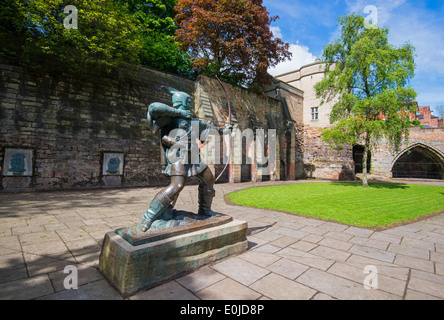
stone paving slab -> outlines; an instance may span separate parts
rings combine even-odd
[[[225,279],[207,287],[196,293],[196,295],[199,299],[206,300],[255,300],[263,296],[258,292],[240,283],[233,279],[229,278],[225,278]]]
[[[361,283],[353,281],[334,275],[331,273],[311,268],[297,279],[296,281],[316,290],[327,294],[335,298],[345,300],[359,300],[363,299],[370,300],[384,300],[401,299],[401,296],[393,295],[381,290],[367,290]]]
[[[244,300],[286,300],[371,299],[444,300],[444,213],[415,223],[381,231],[376,231],[273,211],[226,205],[224,195],[243,188],[288,183],[307,183],[305,181],[230,184],[217,184],[214,208],[239,220],[246,220],[249,225],[247,236],[249,246],[247,252],[205,266],[171,281],[127,298],[134,300],[213,300],[217,299]],[[155,188],[0,194],[0,299],[75,299],[123,299],[98,270],[98,262],[102,241],[106,232],[137,223],[152,198],[160,189]],[[197,186],[186,186],[177,202],[184,210],[197,210]],[[78,274],[78,289],[65,289],[65,281],[70,274],[64,271],[66,266],[76,266]],[[363,282],[372,274],[363,272],[368,265],[377,269],[377,289],[366,289]]]
[[[316,294],[316,290],[309,287],[298,282],[292,281],[292,280],[282,276],[275,273],[270,273],[265,277],[254,283],[251,287],[254,290],[261,293],[265,296],[271,299],[276,300],[307,300],[311,298]]]

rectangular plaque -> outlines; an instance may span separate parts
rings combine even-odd
[[[123,153],[116,153],[106,152],[103,154],[102,175],[105,176],[118,176],[123,175],[124,155]]]
[[[3,167],[3,176],[19,176],[27,177],[32,176],[33,170],[33,149],[6,148],[5,153]]]

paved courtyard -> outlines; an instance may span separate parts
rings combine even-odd
[[[128,299],[178,299],[189,300],[240,299],[244,300],[263,299],[298,299],[302,300],[317,299],[444,299],[444,214],[434,216],[429,219],[379,232],[272,211],[226,205],[223,195],[242,188],[285,183],[305,183],[300,182],[277,182],[229,184],[216,184],[215,210],[248,222],[249,249],[242,254],[219,261],[159,286],[132,296]],[[153,196],[161,188],[138,188],[105,190],[0,194],[0,299],[123,299],[108,283],[97,269],[102,240],[106,232],[137,223]],[[178,200],[177,207],[187,210],[197,210],[197,186],[186,186]],[[65,290],[64,281],[69,274],[64,272],[64,267],[71,265],[76,266],[78,271],[78,289]],[[365,289],[364,283],[376,288]]]

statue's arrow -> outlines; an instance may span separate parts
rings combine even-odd
[[[231,105],[228,94],[225,87],[216,74],[216,78],[223,89],[228,103],[228,113],[229,123],[230,127],[232,125],[231,120]],[[228,160],[224,168],[217,178],[216,179],[215,181],[216,183],[225,171],[227,169],[228,165],[231,161],[231,136],[230,134],[229,147],[229,153]]]

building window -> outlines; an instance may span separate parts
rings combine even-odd
[[[311,108],[312,121],[313,120],[318,120],[318,107],[313,107],[315,108]]]

